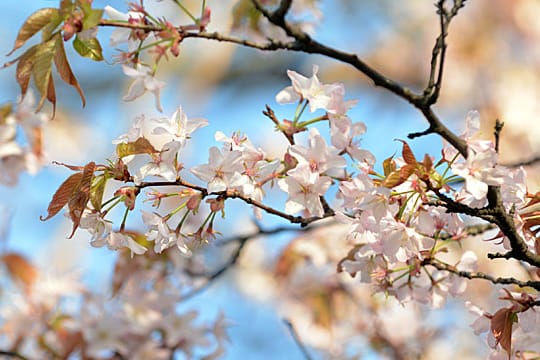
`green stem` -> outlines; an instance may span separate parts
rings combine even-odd
[[[178,233],[180,232],[180,230],[188,216],[191,210],[188,210],[183,216],[179,223],[178,224],[175,231]]]
[[[303,113],[308,103],[307,99],[302,102],[299,102],[296,109],[293,121],[293,124],[296,126],[298,122],[299,119]]]
[[[206,7],[206,0],[204,0],[202,1],[201,12],[201,19],[204,16],[204,12]]]
[[[192,15],[190,11],[177,0],[173,0],[174,3],[180,7],[185,14],[189,17],[196,23],[198,23],[198,20]]]
[[[328,120],[328,119],[327,115],[322,115],[324,116],[317,117],[310,120],[305,121],[298,124],[297,126],[301,128],[305,127],[312,124],[319,122],[319,121]]]
[[[122,201],[123,197],[121,196],[115,196],[113,197],[102,204],[102,208],[110,203],[115,200],[117,200],[106,210],[104,210],[104,212],[108,212],[113,208],[119,203]]]
[[[130,208],[126,207],[122,221],[120,227],[120,232],[121,232],[125,229],[125,225],[129,211],[129,209]]]

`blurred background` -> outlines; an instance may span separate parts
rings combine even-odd
[[[184,155],[187,167],[207,162],[209,146],[217,145],[213,134],[219,130],[228,135],[237,130],[244,131],[255,145],[277,157],[285,151],[286,143],[261,112],[268,103],[281,118],[293,117],[294,105],[280,106],[274,101],[275,93],[291,83],[286,74],[287,68],[311,77],[313,64],[320,65],[319,76],[323,82],[344,82],[347,93],[346,98],[360,100],[350,113],[353,120],[366,122],[368,130],[362,141],[363,147],[373,152],[378,162],[400,151],[400,143],[394,139],[405,139],[408,132],[423,131],[427,126],[420,113],[387,91],[375,87],[351,67],[323,57],[282,51],[265,53],[227,44],[187,38],[182,44],[180,57],[161,64],[156,77],[168,83],[162,92],[163,116],[170,116],[180,104],[189,117],[205,117],[211,124],[196,133]],[[99,38],[104,47],[105,62],[97,63],[76,56],[70,45],[66,47],[73,69],[87,97],[87,106],[82,109],[76,91],[57,81],[58,107],[56,118],[46,126],[43,144],[50,163],[35,176],[23,174],[15,187],[0,186],[0,238],[3,247],[23,254],[41,267],[53,272],[77,274],[89,288],[99,291],[108,287],[116,255],[111,250],[90,248],[87,235],[80,231],[70,240],[66,239],[71,227],[68,217],[58,216],[46,222],[39,221],[57,187],[71,172],[65,168],[51,164],[52,160],[80,166],[92,160],[102,163],[114,153],[113,139],[126,132],[136,115],[161,116],[154,108],[154,99],[150,93],[128,104],[122,100],[129,82],[118,65],[111,65],[117,52],[109,46],[110,29],[99,29]],[[466,4],[450,27],[443,88],[436,110],[446,124],[459,134],[463,129],[467,111],[475,109],[480,112],[485,136],[490,138],[496,118],[505,122],[501,144],[501,163],[514,163],[540,155],[540,127],[537,119],[540,109],[540,2],[533,0],[477,0]],[[385,75],[416,90],[426,85],[432,48],[438,33],[438,21],[432,1],[418,0],[403,2],[388,0],[323,0],[315,3],[321,14],[308,11],[306,21],[313,23],[314,38],[327,45],[356,54]],[[303,312],[294,301],[279,298],[284,286],[274,272],[291,242],[291,236],[280,235],[251,241],[238,264],[204,292],[185,304],[186,308],[198,307],[204,316],[213,317],[222,309],[231,323],[231,343],[225,359],[303,359],[302,355],[283,322],[290,312]],[[2,4],[0,15],[0,48],[5,54],[11,49],[19,27],[32,12],[43,7],[57,7],[57,0],[20,0]],[[472,337],[468,318],[458,324],[451,320],[465,311],[451,303],[445,310],[427,321],[444,329],[447,338],[462,341],[464,357],[477,358],[485,354],[480,338]],[[244,204],[228,202],[228,216],[219,226],[225,236],[253,229],[251,210]],[[239,1],[207,1],[213,11],[209,31],[232,32],[232,9]],[[12,67],[0,71],[0,104],[16,102],[19,90]],[[441,148],[441,140],[432,135],[409,142],[418,157],[427,152],[437,157]],[[176,9],[166,2],[147,1],[146,6],[175,23],[186,18],[175,18]],[[320,322],[321,336],[307,323],[298,322],[308,344],[325,343],[324,322]],[[530,192],[537,191],[540,182],[537,165],[528,167]],[[127,2],[94,0],[94,8],[110,5],[125,13]],[[286,196],[278,190],[269,193],[270,202],[281,209]],[[425,350],[425,357],[442,349],[452,349],[451,342],[434,342],[434,348]],[[262,223],[266,229],[283,223],[265,214]],[[141,230],[140,217],[135,213],[127,223],[132,228]],[[260,39],[259,35],[245,29],[235,29],[236,35]],[[184,1],[185,5],[198,10],[200,1]],[[368,349],[362,349],[366,358],[378,358]],[[340,232],[321,233],[323,240]],[[354,344],[360,349],[365,343],[360,339]]]

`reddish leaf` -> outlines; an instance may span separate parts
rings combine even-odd
[[[78,186],[81,181],[82,177],[82,173],[76,173],[67,178],[60,186],[55,193],[47,209],[48,215],[44,218],[40,216],[40,221],[45,221],[56,215],[68,202],[70,199],[76,186]]]
[[[32,286],[35,282],[38,276],[38,270],[27,260],[22,256],[18,254],[14,253],[7,253],[1,257],[1,259],[7,267],[8,272],[12,279],[19,283],[23,285],[23,290],[28,292]]]
[[[82,215],[90,199],[90,191],[96,165],[93,161],[85,165],[79,184],[78,184],[68,202],[69,212],[70,217],[73,223],[72,233],[67,237],[71,239],[79,226]]]
[[[118,144],[116,148],[116,152],[119,158],[122,158],[129,155],[142,154],[150,154],[158,152],[145,137],[139,137],[135,142],[123,143]]]
[[[512,327],[514,320],[514,315],[513,311],[509,308],[502,308],[497,311],[493,316],[491,320],[491,331],[495,339],[508,354],[510,357],[511,351],[511,347]]]
[[[28,17],[25,22],[20,29],[17,36],[13,49],[7,55],[11,55],[14,51],[21,47],[24,43],[38,32],[44,27],[56,18],[58,17],[58,9],[54,8],[44,8],[37,11]]]
[[[65,163],[54,161],[53,162],[54,164],[63,166],[71,170],[76,171],[82,171],[84,170],[84,166],[78,166],[70,165]]]
[[[430,156],[426,153],[424,157],[423,164],[427,173],[429,174],[433,168],[433,162],[431,156]]]
[[[57,36],[57,41],[56,50],[54,58],[55,65],[59,74],[63,81],[74,87],[77,91],[81,99],[83,107],[85,106],[86,100],[83,92],[70,66],[65,53],[65,49],[61,38]]]
[[[400,173],[400,177],[403,182],[407,180],[411,175],[415,173],[416,167],[416,166],[411,164],[407,164],[407,165],[402,166],[399,171]]]
[[[407,142],[402,140],[397,140],[402,142],[403,143],[402,154],[404,160],[407,164],[412,165],[416,165],[417,161],[410,147]]]
[[[55,115],[56,105],[56,95],[53,78],[51,75],[49,78],[48,88],[47,91],[47,95],[46,97],[49,102],[53,105],[53,110],[52,117],[53,119]]]

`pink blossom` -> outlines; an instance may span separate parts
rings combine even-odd
[[[163,111],[160,102],[160,91],[165,85],[165,83],[156,79],[149,69],[141,65],[138,65],[134,68],[123,65],[122,67],[125,75],[126,75],[135,79],[130,85],[128,89],[128,93],[124,96],[123,100],[128,101],[132,101],[142,96],[147,91],[152,92],[155,97],[155,104],[157,109],[161,112]]]
[[[323,195],[331,184],[331,179],[326,176],[319,176],[319,172],[313,172],[307,164],[299,165],[296,168],[288,171],[287,174],[288,176],[278,181],[279,188],[288,193],[288,199],[286,203],[285,210],[289,213],[294,213],[306,209],[310,215],[320,217],[324,215],[324,211],[319,197]]]
[[[216,147],[212,147],[209,151],[209,159],[208,164],[200,165],[193,167],[190,171],[202,180],[208,182],[208,189],[209,193],[222,191],[226,190],[229,186],[235,174],[243,172],[242,159],[242,153],[238,151],[225,151],[224,154]]]

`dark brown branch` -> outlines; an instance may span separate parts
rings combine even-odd
[[[523,281],[516,279],[512,277],[507,278],[501,277],[496,277],[480,272],[475,272],[461,271],[456,268],[457,267],[435,260],[437,259],[428,258],[423,260],[421,264],[424,266],[432,266],[439,270],[443,271],[447,271],[456,275],[469,279],[481,279],[489,281],[494,284],[512,285],[516,285],[520,287],[531,287],[537,290],[540,290],[540,281]]]
[[[512,216],[508,214],[503,206],[499,187],[490,186],[488,189],[488,199],[489,203],[487,207],[481,208],[472,208],[464,204],[455,201],[437,190],[432,189],[437,195],[441,201],[436,204],[445,207],[449,212],[458,213],[480,218],[498,226],[502,233],[506,236],[510,243],[512,249],[505,258],[509,259],[511,258],[527,262],[529,264],[540,268],[540,256],[531,252],[523,239],[516,230]]]
[[[495,151],[498,153],[499,152],[500,138],[501,133],[504,126],[504,123],[502,122],[498,119],[496,119],[494,130],[495,147]]]
[[[535,165],[538,163],[540,163],[540,155],[535,156],[527,160],[520,161],[512,163],[503,164],[502,166],[508,167],[510,168],[514,168],[522,166],[530,166]]]
[[[225,199],[239,199],[264,211],[270,214],[278,216],[285,219],[294,224],[300,224],[301,227],[305,227],[311,223],[334,215],[334,212],[330,209],[321,217],[314,216],[305,218],[306,217],[291,215],[273,208],[243,195],[235,190],[230,190],[208,193],[206,188],[192,184],[181,179],[171,182],[165,181],[147,182],[143,182],[135,186],[139,191],[147,187],[170,186],[181,186],[201,192],[201,196],[204,198],[208,196],[216,196]]]
[[[12,351],[6,351],[0,350],[0,357],[4,357],[5,356],[9,358],[10,359],[29,360],[31,360],[30,359],[16,352]]]
[[[435,104],[438,99],[442,85],[442,80],[445,57],[447,46],[446,41],[448,25],[449,23],[445,21],[445,15],[444,0],[439,0],[436,5],[439,18],[440,34],[437,38],[434,46],[432,52],[430,73],[428,83],[424,91],[424,95],[426,98],[429,105]]]

